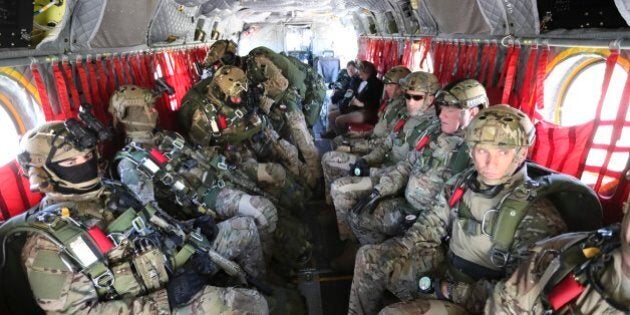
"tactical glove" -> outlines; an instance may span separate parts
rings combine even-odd
[[[359,214],[365,213],[366,211],[371,214],[376,206],[378,201],[381,196],[378,190],[375,189],[374,188],[370,194],[360,199],[350,210],[352,213]]]
[[[359,177],[364,176],[369,176],[370,169],[369,165],[365,159],[361,158],[351,165],[350,171],[350,175]]]
[[[169,304],[172,310],[186,303],[198,292],[206,285],[206,278],[191,270],[184,270],[182,273],[172,277],[167,286],[167,292]]]
[[[215,223],[213,219],[210,215],[202,215],[194,220],[193,227],[200,230],[203,235],[207,238],[209,242],[212,242],[218,233],[218,228]]]

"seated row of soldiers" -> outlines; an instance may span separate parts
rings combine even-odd
[[[222,41],[212,47],[206,60],[214,75],[202,81],[185,96],[178,117],[186,137],[171,131],[156,130],[157,116],[152,92],[135,86],[121,86],[111,98],[109,107],[116,129],[126,136],[126,146],[116,154],[107,181],[99,169],[97,143],[105,131],[80,121],[51,122],[27,132],[22,141],[19,162],[33,189],[47,194],[39,206],[2,228],[6,231],[31,231],[22,252],[22,259],[35,299],[44,311],[64,313],[114,312],[121,313],[227,313],[263,314],[284,307],[288,313],[303,313],[254,290],[219,284],[216,276],[220,270],[267,294],[269,288],[259,282],[271,260],[291,270],[301,267],[309,258],[311,244],[299,216],[321,180],[318,155],[306,118],[313,103],[299,101],[300,89],[278,65],[280,57],[266,52],[239,58],[230,43]],[[597,228],[601,223],[601,208],[593,193],[579,182],[526,161],[528,149],[535,143],[535,128],[527,116],[510,105],[490,105],[484,87],[475,80],[460,80],[441,88],[434,74],[394,67],[386,75],[386,100],[373,133],[363,137],[348,135],[336,138],[337,150],[325,154],[322,161],[327,200],[335,206],[340,238],[362,245],[357,252],[347,251],[355,259],[349,314],[450,313],[540,313],[548,311],[627,312],[630,299],[630,215],[626,215],[622,228],[559,236],[543,243],[536,243],[564,232]],[[402,302],[386,306],[386,290]]]

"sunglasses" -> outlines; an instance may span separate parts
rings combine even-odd
[[[425,96],[423,95],[413,95],[406,93],[404,95],[405,99],[409,100],[412,99],[416,101],[420,101],[424,99]]]

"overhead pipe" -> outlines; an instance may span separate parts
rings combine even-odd
[[[495,36],[490,36],[482,38],[469,35],[464,35],[456,37],[447,36],[413,35],[365,35],[360,37],[383,39],[420,39],[428,37],[432,37],[434,41],[441,42],[461,42],[484,43],[492,41],[500,43],[504,46],[515,44],[530,46],[535,46],[539,45],[553,47],[571,47],[609,49],[630,50],[630,38],[604,39],[586,39],[564,38],[549,38],[543,37],[537,38],[531,37]]]

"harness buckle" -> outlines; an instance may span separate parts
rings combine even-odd
[[[224,188],[225,186],[225,182],[221,179],[217,179],[216,183],[215,184],[216,187],[220,189]]]
[[[164,173],[164,174],[160,179],[162,182],[163,183],[168,186],[172,186],[174,182],[173,176],[172,175],[168,173]]]
[[[108,233],[107,238],[111,240],[114,245],[114,247],[118,247],[123,240],[128,237],[123,233],[113,232],[109,234]]]
[[[244,113],[239,109],[236,109],[234,112],[235,116],[239,118],[239,119],[244,117]]]
[[[223,161],[217,163],[217,168],[221,169],[222,170],[226,170],[228,169],[228,165]]]
[[[487,236],[490,237],[492,237],[492,231],[488,232],[486,230],[487,225],[486,224],[487,219],[489,214],[492,213],[498,213],[498,210],[494,209],[489,209],[484,213],[483,218],[481,224],[481,232]],[[494,219],[494,216],[491,216],[492,219]]]
[[[138,216],[131,221],[133,229],[141,235],[145,235],[146,233],[146,226],[145,221],[142,219],[143,218]]]
[[[98,276],[93,278],[92,281],[95,287],[103,289],[109,289],[113,286],[115,279],[111,271],[112,270],[107,269],[105,272]]]
[[[490,261],[496,266],[501,268],[505,267],[508,261],[509,255],[509,253],[501,250],[499,250],[493,247],[490,254]]]

